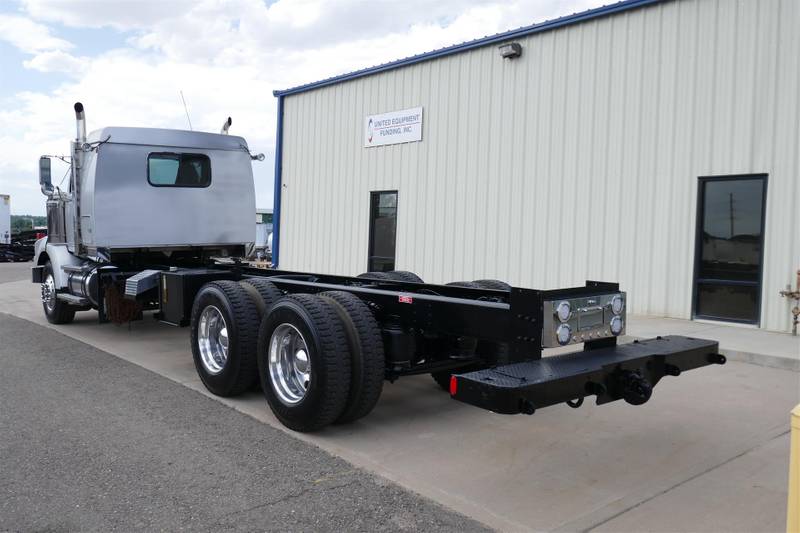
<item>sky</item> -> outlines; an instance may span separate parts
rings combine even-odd
[[[230,133],[245,137],[253,153],[265,153],[265,162],[253,162],[258,207],[271,207],[276,117],[275,89],[283,89],[396,59],[596,7],[606,2],[595,0],[195,0],[0,0],[0,194],[11,194],[11,214],[44,215],[45,209],[37,178],[39,155],[66,155],[75,130],[72,106],[78,100],[85,105],[88,131],[109,126],[130,126],[189,129],[180,95],[182,91],[194,130],[217,132],[228,115],[234,120]],[[63,162],[53,160],[53,181],[57,184],[69,168]]]

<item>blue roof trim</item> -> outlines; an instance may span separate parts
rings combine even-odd
[[[354,79],[457,53],[502,42],[511,39],[530,35],[626,11],[660,3],[669,0],[624,0],[616,3],[558,18],[490,36],[485,37],[383,64],[287,89],[273,91],[274,96],[285,96],[300,93]]]

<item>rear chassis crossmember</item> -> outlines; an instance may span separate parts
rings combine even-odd
[[[664,375],[678,376],[684,371],[712,364],[725,364],[725,356],[718,354],[718,342],[679,336],[667,336],[625,344],[549,357],[456,375],[451,378],[450,391],[454,399],[501,414],[533,414],[537,409],[564,402],[577,408],[586,396],[595,395],[597,405],[623,399],[635,406],[649,400],[653,388]]]

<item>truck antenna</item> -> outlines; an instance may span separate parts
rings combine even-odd
[[[190,130],[193,131],[193,129],[191,121],[186,104],[184,96],[182,90],[178,90],[183,104],[184,110],[186,115]]]

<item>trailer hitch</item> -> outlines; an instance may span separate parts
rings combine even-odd
[[[653,386],[645,376],[638,370],[621,370],[615,373],[616,386],[624,400],[631,405],[640,405],[645,403],[651,398]]]

